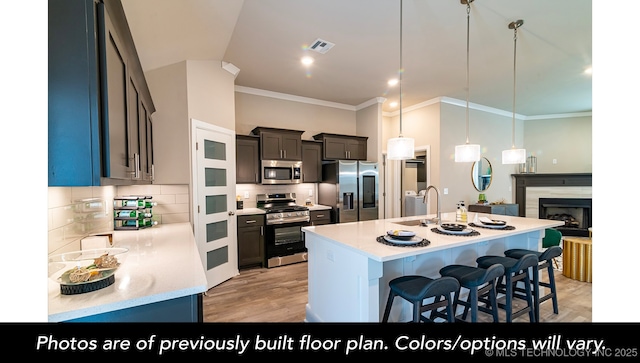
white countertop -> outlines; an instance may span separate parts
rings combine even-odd
[[[202,293],[206,291],[207,281],[190,223],[163,224],[137,231],[114,231],[114,247],[122,247],[130,249],[120,260],[121,265],[115,274],[115,283],[105,288],[91,292],[73,295],[61,295],[59,285],[49,278],[48,306],[49,322],[58,322],[157,302],[170,299]]]
[[[267,213],[263,210],[258,208],[245,208],[241,209],[237,209],[236,211],[236,215],[250,215],[261,214],[265,214]]]
[[[308,206],[306,207],[308,207],[310,211],[323,210],[330,210],[331,208],[330,206],[315,204],[314,205]]]
[[[486,216],[492,219],[504,220],[510,225],[517,228],[513,230],[506,230],[482,228],[473,228],[481,234],[477,236],[466,236],[444,235],[430,231],[437,226],[432,224],[426,226],[408,226],[399,224],[394,222],[431,218],[436,215],[428,215],[345,223],[323,225],[317,226],[303,227],[304,232],[327,238],[367,257],[379,261],[387,261],[479,242],[486,241],[563,225],[563,221],[558,221],[468,212],[468,221],[473,222],[478,216]],[[376,241],[377,237],[385,235],[388,230],[407,230],[415,232],[417,236],[423,237],[431,242],[427,247],[399,247],[387,245]],[[455,223],[455,213],[442,213],[443,222]]]

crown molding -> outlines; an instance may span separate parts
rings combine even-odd
[[[355,106],[287,94],[236,85],[234,90],[237,92],[291,101],[341,109],[351,111],[357,111],[375,104],[380,104],[385,102],[387,98],[381,97],[377,97]],[[466,108],[466,101],[443,96],[434,98],[409,107],[403,108],[403,112],[413,111],[428,106],[439,103],[444,103]],[[582,112],[578,113],[558,114],[527,116],[515,113],[515,118],[521,120],[533,120],[550,119],[592,116],[592,112]],[[469,108],[489,113],[507,117],[514,117],[512,112],[486,106],[469,102]],[[399,115],[399,110],[392,112],[383,112],[382,115],[386,117],[393,117]]]

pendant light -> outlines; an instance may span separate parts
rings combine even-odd
[[[467,4],[467,67],[466,71],[467,75],[467,83],[466,87],[467,91],[466,108],[466,144],[455,146],[455,162],[474,162],[480,160],[480,145],[476,144],[469,144],[469,32],[470,4],[475,0],[460,0],[461,4]]]
[[[514,30],[514,52],[513,73],[514,71],[513,80],[513,99],[512,134],[512,145],[511,149],[503,150],[502,153],[502,164],[522,164],[526,162],[526,149],[516,149],[515,144],[515,121],[516,87],[516,54],[517,32],[518,28],[524,24],[522,19],[509,23],[508,28]]]
[[[403,16],[402,4],[402,0],[400,0],[400,63],[399,78],[398,82],[399,86],[399,116],[400,132],[399,137],[389,139],[387,145],[387,159],[392,160],[405,160],[414,158],[414,138],[405,138],[402,134],[402,76],[404,71],[402,67],[402,20]]]

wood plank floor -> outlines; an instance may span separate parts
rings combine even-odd
[[[303,322],[305,318],[305,305],[307,301],[307,262],[267,269],[257,268],[242,270],[239,275],[207,291],[203,300],[204,322]],[[556,270],[555,278],[558,290],[559,314],[554,314],[550,300],[541,304],[541,322],[592,322],[592,284],[569,279]],[[479,321],[490,321],[491,317],[479,312]],[[529,322],[526,314],[514,320],[516,322]],[[541,279],[546,281],[546,273],[541,273]],[[501,321],[504,321],[504,312],[501,312]]]

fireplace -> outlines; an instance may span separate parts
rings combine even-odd
[[[550,219],[564,221],[565,225],[554,228],[561,232],[563,236],[589,236],[588,228],[592,226],[592,198],[539,198],[539,205],[538,207],[540,219]]]

